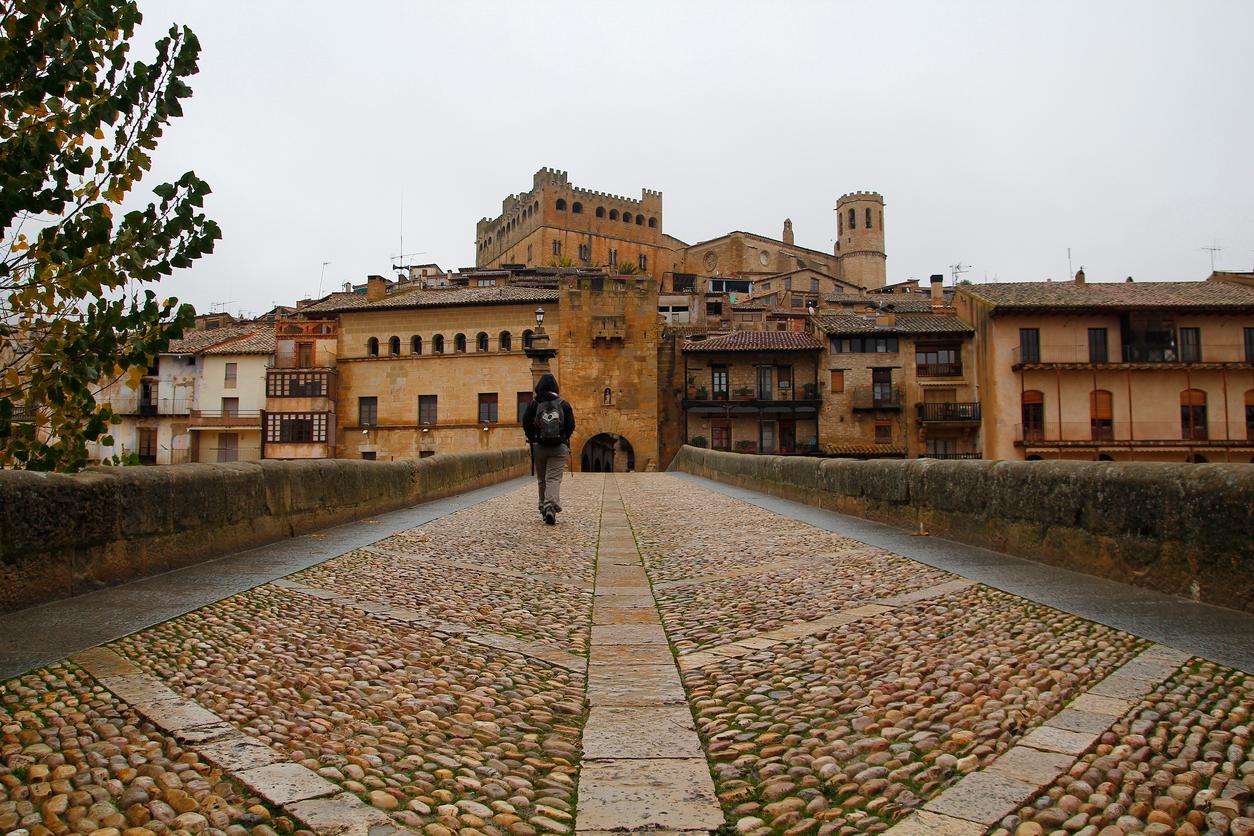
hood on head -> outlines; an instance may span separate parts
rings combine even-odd
[[[547,393],[552,394],[557,394],[559,390],[557,381],[554,375],[546,373],[540,379],[535,388],[535,393],[539,395]]]

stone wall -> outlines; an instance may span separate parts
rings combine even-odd
[[[0,613],[184,566],[260,544],[454,494],[526,474],[529,468],[526,447],[398,462],[370,462],[345,460],[273,461],[124,468],[97,468],[71,475],[0,470]]]
[[[1017,555],[1066,568],[1254,613],[1254,467],[1245,464],[1227,465],[1084,462],[1048,462],[824,459],[743,455],[683,447],[670,468],[853,515]]]

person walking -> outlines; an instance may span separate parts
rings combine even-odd
[[[575,418],[569,403],[560,397],[556,378],[551,374],[544,374],[535,387],[535,398],[528,404],[523,417],[523,428],[532,451],[534,469],[538,484],[539,510],[546,524],[556,524],[556,514],[560,512],[560,486],[570,453],[569,442],[575,428]]]

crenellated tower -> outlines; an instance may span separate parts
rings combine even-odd
[[[837,202],[838,233],[835,252],[839,259],[841,278],[867,289],[881,288],[886,284],[886,258],[883,209],[885,200],[878,192],[858,191],[842,195]]]

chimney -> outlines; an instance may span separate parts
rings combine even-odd
[[[896,323],[896,315],[895,308],[892,304],[888,304],[876,312],[876,326],[894,326]]]
[[[366,297],[368,301],[372,302],[382,299],[386,295],[387,281],[384,277],[377,275],[370,275],[367,280]]]
[[[785,244],[790,245],[794,245],[794,234],[791,219],[785,218],[782,239]]]
[[[943,274],[933,274],[930,276],[931,302],[932,307],[941,307],[945,306],[943,288]]]
[[[1133,280],[1134,281],[1132,276],[1128,276],[1125,280],[1126,283],[1133,283]]]
[[[1085,285],[1085,274],[1082,267],[1075,273],[1075,284],[1079,286]]]

